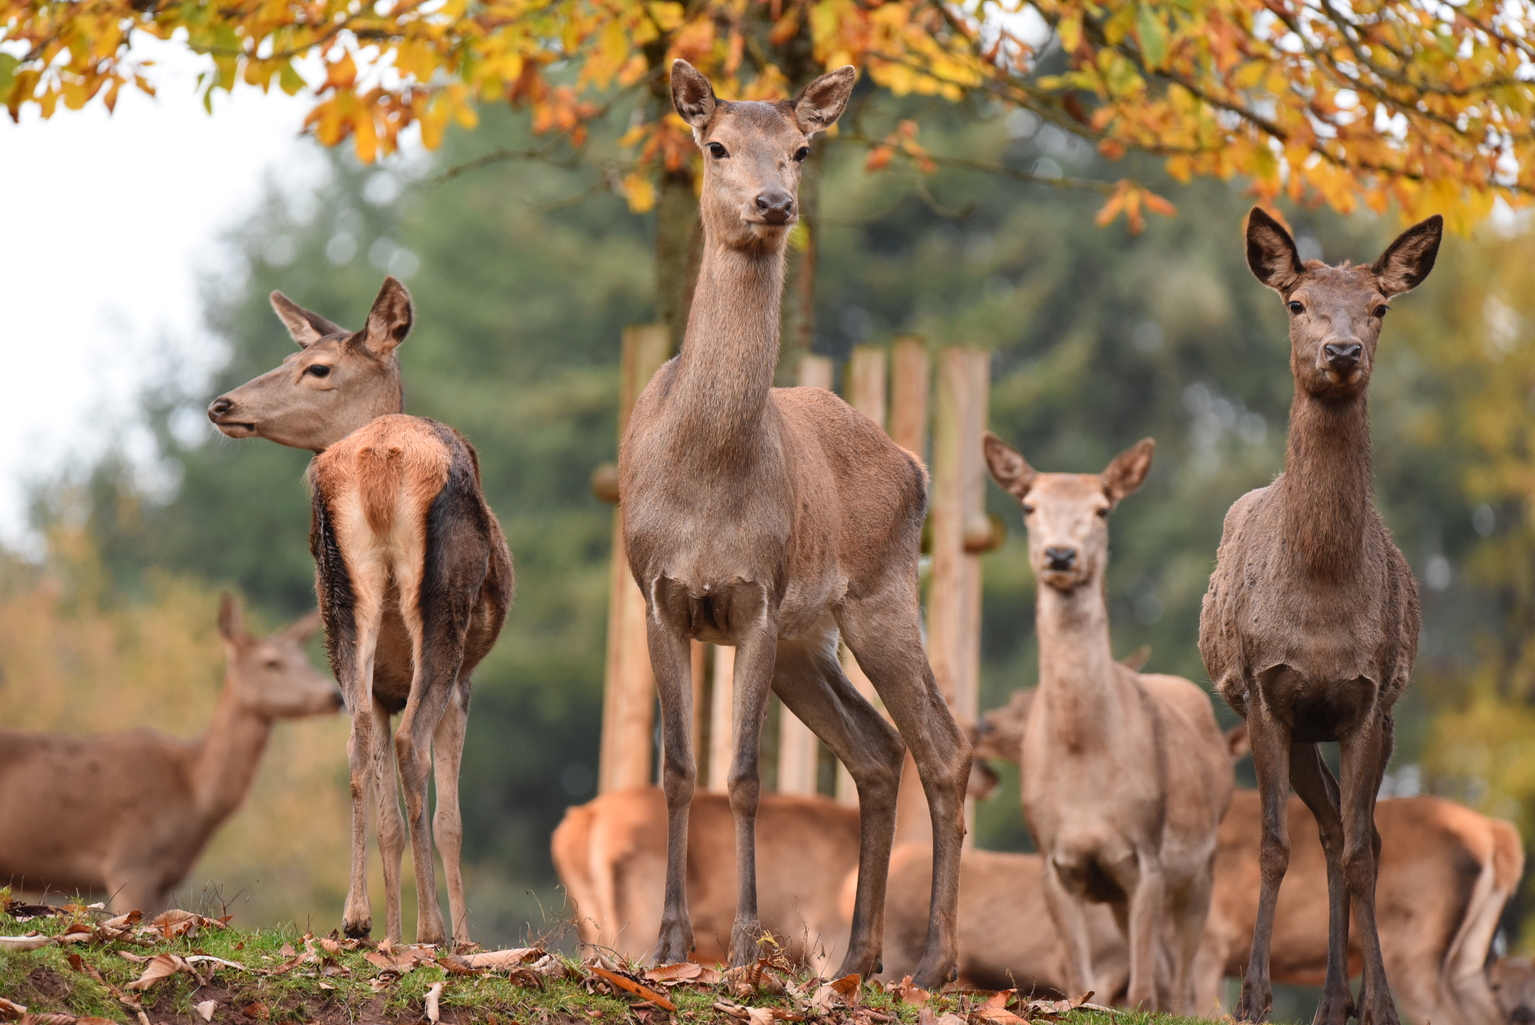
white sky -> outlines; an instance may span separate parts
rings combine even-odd
[[[245,88],[231,96],[218,94],[211,117],[194,94],[195,59],[162,56],[157,99],[124,89],[114,115],[97,104],[78,112],[61,107],[49,121],[26,113],[19,125],[0,115],[0,355],[0,543],[31,548],[24,535],[24,482],[101,451],[121,432],[135,397],[153,374],[172,372],[194,381],[220,361],[220,343],[201,326],[198,276],[220,269],[219,236],[252,209],[269,174],[288,187],[313,181],[320,169],[312,145],[298,140],[311,99]]]

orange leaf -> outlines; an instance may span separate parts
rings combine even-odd
[[[649,987],[596,965],[590,967],[593,973],[609,983],[638,996],[665,1010],[675,1012],[677,1006],[663,994]]]

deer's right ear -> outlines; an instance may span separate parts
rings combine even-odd
[[[1248,726],[1245,722],[1233,727],[1224,734],[1225,738],[1232,761],[1237,762],[1251,753],[1251,745]]]
[[[822,131],[830,127],[842,114],[856,82],[856,70],[852,65],[847,65],[819,77],[810,83],[805,88],[792,102],[796,118],[807,135]]]
[[[241,605],[232,593],[226,591],[221,595],[218,625],[220,636],[226,642],[238,648],[247,638]]]
[[[321,617],[318,611],[312,611],[285,627],[283,633],[297,645],[304,646],[319,631],[322,625]]]
[[[325,318],[294,303],[279,291],[274,291],[269,295],[272,307],[289,331],[294,341],[302,348],[306,348],[328,335],[346,333],[344,329]]]
[[[988,431],[983,437],[983,448],[989,471],[999,485],[1020,500],[1026,496],[1038,474],[1029,466],[1020,453],[994,434]]]
[[[684,59],[675,59],[671,68],[670,85],[674,107],[683,120],[696,129],[704,128],[715,114],[717,103],[710,80]]]
[[[369,313],[363,335],[363,342],[374,356],[381,357],[388,355],[408,336],[413,323],[413,312],[410,296],[404,285],[390,275],[385,279],[380,291]]]
[[[1261,282],[1286,297],[1305,271],[1295,243],[1288,231],[1276,220],[1260,208],[1254,207],[1249,214],[1246,229],[1246,258],[1251,271]]]

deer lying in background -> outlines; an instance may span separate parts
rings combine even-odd
[[[1354,1011],[1346,963],[1350,912],[1360,934],[1364,972],[1357,1012],[1360,1025],[1397,1025],[1376,923],[1375,885],[1380,842],[1373,821],[1375,801],[1393,747],[1392,707],[1408,683],[1416,653],[1420,619],[1416,581],[1372,502],[1367,390],[1388,299],[1412,290],[1431,273],[1440,243],[1443,222],[1437,215],[1407,230],[1371,265],[1303,263],[1288,231],[1257,207],[1246,227],[1247,262],[1255,277],[1279,293],[1288,310],[1294,392],[1284,472],[1270,485],[1241,496],[1228,513],[1200,623],[1200,648],[1206,668],[1225,700],[1247,721],[1263,810],[1261,890],[1251,956],[1235,1016],[1259,1022],[1271,1010],[1270,945],[1277,897],[1289,858],[1286,795],[1291,785],[1316,816],[1328,866],[1330,956],[1317,1025],[1342,1025]],[[1316,746],[1333,740],[1340,746],[1341,790]]]
[[[819,388],[773,389],[786,244],[797,215],[796,192],[810,137],[837,121],[855,84],[854,68],[844,67],[814,80],[791,102],[721,102],[706,77],[679,59],[670,72],[673,102],[705,156],[701,204],[704,252],[681,354],[657,372],[635,405],[619,455],[620,512],[630,567],[647,605],[649,652],[661,702],[663,781],[668,810],[668,867],[656,959],[685,959],[694,946],[686,887],[688,820],[696,783],[691,739],[690,638],[735,646],[734,755],[727,784],[735,820],[738,897],[730,945],[732,964],[755,959],[761,930],[756,889],[756,834],[761,730],[770,690],[834,752],[855,779],[862,811],[858,899],[842,973],[871,974],[880,959],[885,884],[905,742],[911,746],[931,812],[936,863],[927,954],[915,974],[918,984],[933,988],[949,981],[955,964],[954,921],[969,749],[934,681],[920,636],[918,564],[927,479],[921,463],[834,394]],[[893,717],[895,729],[851,685],[838,662],[838,630]]]
[[[226,655],[224,686],[211,724],[201,739],[183,740],[145,729],[90,737],[0,730],[0,883],[31,891],[101,891],[119,912],[163,910],[220,825],[236,811],[249,792],[275,720],[337,712],[343,703],[334,683],[311,666],[302,648],[320,625],[313,613],[263,639],[247,633],[239,604],[226,594],[220,606],[219,629]]]
[[[1067,951],[1066,983],[1070,992],[1108,991],[1095,975],[1087,905],[1109,903],[1129,942],[1129,1001],[1146,1009],[1193,1010],[1192,970],[1209,903],[1216,833],[1234,786],[1230,757],[1206,693],[1185,678],[1138,673],[1112,659],[1104,581],[1108,550],[1107,517],[1120,500],[1139,488],[1151,464],[1153,443],[1149,438],[1116,457],[1101,475],[1038,473],[1012,448],[989,432],[983,442],[991,475],[1022,504],[1029,540],[1029,557],[1038,580],[1036,626],[1040,648],[1040,683],[1029,714],[1020,775],[1024,816],[1049,869],[1044,875],[1047,906]]]
[[[513,596],[513,565],[499,525],[482,496],[477,455],[463,435],[433,420],[402,415],[403,395],[396,349],[409,333],[413,317],[407,289],[392,277],[386,279],[361,331],[351,333],[273,292],[272,304],[301,350],[265,374],[213,401],[207,415],[228,437],[261,437],[316,453],[307,473],[313,496],[311,542],[331,664],[351,710],[352,732],[348,747],[352,802],[352,864],[342,927],[349,936],[366,936],[372,928],[366,873],[368,801],[375,801],[386,892],[386,938],[401,940],[400,867],[404,844],[394,772],[396,756],[408,814],[418,905],[417,942],[442,943],[448,939],[438,903],[432,851],[434,825],[427,817],[428,775],[436,767],[435,841],[443,860],[455,944],[469,942],[460,861],[462,833],[457,786],[470,697],[470,673],[495,643]],[[388,743],[390,716],[401,714],[392,754]]]

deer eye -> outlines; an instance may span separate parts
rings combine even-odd
[[[275,659],[270,659],[265,664],[266,669],[275,671],[281,669],[281,662]]]
[[[1383,319],[1389,310],[1389,306],[1385,304],[1381,304],[1374,310],[1374,316],[1378,319]]]
[[[1035,510],[1035,506],[1025,503],[1022,506],[1022,510],[1025,515],[1031,515]]]
[[[722,159],[728,157],[728,153],[725,147],[721,144],[717,142],[711,142],[707,144],[710,154],[717,159]]]
[[[802,146],[794,154],[793,159],[798,162],[804,161],[810,153],[808,146]]]
[[[328,376],[331,369],[329,365],[321,364],[313,364],[307,368],[306,373],[317,378],[324,378]]]
[[[1287,305],[1290,312],[1295,315],[1299,315],[1305,313],[1305,307],[1300,301],[1290,301]]]
[[[1110,507],[1105,506],[1097,509],[1095,512],[1098,517],[1106,519],[1110,513]]]

